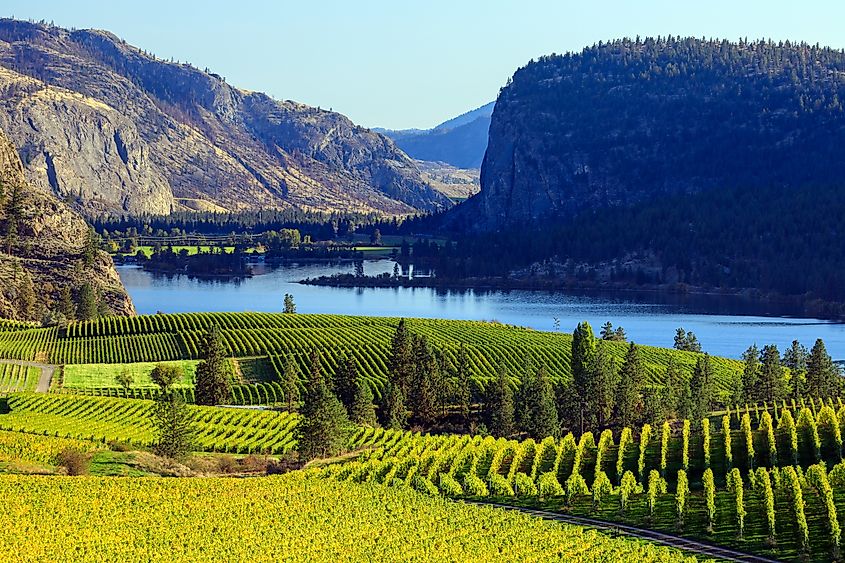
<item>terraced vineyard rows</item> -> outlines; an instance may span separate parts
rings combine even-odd
[[[216,478],[197,479],[57,478],[43,479],[21,476],[0,476],[0,489],[16,500],[0,513],[4,548],[22,562],[64,559],[69,552],[80,560],[193,562],[219,560],[221,553],[230,561],[363,561],[382,562],[409,561],[451,562],[496,561],[506,552],[508,561],[598,561],[621,560],[668,563],[686,560],[679,552],[633,540],[610,537],[596,531],[544,521],[516,513],[443,501],[408,489],[358,485],[317,479],[310,473],[296,472],[281,476],[246,479]],[[158,530],[137,541],[138,530]]]
[[[58,364],[151,362],[198,359],[204,331],[215,324],[220,326],[228,353],[234,357],[267,356],[278,367],[286,356],[292,356],[304,373],[309,354],[314,347],[322,348],[325,369],[331,374],[346,355],[355,353],[362,375],[371,382],[377,397],[386,379],[389,344],[399,319],[332,315],[290,315],[270,313],[189,313],[185,314],[140,316],[131,318],[109,318],[71,324],[65,329],[34,329],[0,332],[0,356],[29,358],[41,354]],[[461,343],[466,346],[472,378],[481,385],[495,377],[500,365],[506,365],[512,377],[517,378],[527,358],[546,366],[553,381],[567,380],[570,376],[569,358],[572,337],[567,333],[549,333],[486,322],[417,319],[408,319],[410,331],[425,336],[453,362]],[[670,358],[689,378],[698,354],[643,346],[640,354],[651,382],[660,384]],[[712,358],[718,388],[726,391],[733,374],[742,368],[738,362],[720,358]],[[625,343],[606,342],[612,353],[621,361],[625,351]]]
[[[40,368],[11,364],[0,364],[0,393],[5,393],[35,391],[41,372]]]
[[[7,399],[8,412],[0,415],[0,430],[12,431],[104,443],[115,441],[143,447],[151,445],[154,440],[151,401],[74,395],[58,395],[14,394]],[[192,406],[194,428],[197,432],[196,444],[199,450],[215,452],[282,454],[295,446],[295,427],[299,416],[291,413],[274,411]],[[356,449],[392,444],[406,433],[361,428],[353,437],[351,444]]]

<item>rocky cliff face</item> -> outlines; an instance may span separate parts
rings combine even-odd
[[[173,209],[250,209],[296,205],[308,209],[403,213],[447,207],[450,202],[424,182],[415,164],[386,137],[357,126],[343,115],[234,88],[219,76],[185,65],[158,60],[108,33],[91,30],[72,31],[14,20],[0,20],[0,124],[19,148],[27,178],[35,185],[76,203],[84,212],[166,213]]]
[[[721,190],[835,185],[844,171],[845,119],[842,102],[845,91],[845,56],[842,52],[801,44],[751,43],[668,38],[604,43],[575,54],[545,57],[518,70],[500,94],[493,113],[488,146],[481,173],[482,192],[460,212],[466,222],[487,230],[509,225],[567,220],[578,214],[596,209],[633,206],[665,197]]]
[[[75,296],[83,285],[88,284],[111,313],[123,315],[134,314],[134,307],[125,291],[109,256],[101,251],[95,251],[85,260],[84,247],[89,235],[89,229],[84,220],[50,192],[36,188],[27,183],[24,168],[15,148],[4,133],[0,131],[0,239],[0,317],[39,321],[44,312],[58,308],[63,287],[71,290],[71,297]]]

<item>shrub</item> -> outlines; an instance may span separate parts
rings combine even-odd
[[[534,483],[529,476],[522,472],[517,472],[514,476],[514,484],[513,488],[516,495],[522,497],[533,496],[537,496],[538,492]]]
[[[620,436],[617,457],[616,469],[617,481],[620,482],[624,472],[624,456],[628,445],[633,441],[631,429],[628,427],[624,427]]]
[[[513,497],[514,495],[514,491],[510,484],[503,476],[496,474],[490,475],[489,484],[489,489],[492,495],[496,496]]]
[[[217,463],[219,472],[227,474],[235,473],[238,467],[238,463],[234,457],[230,455],[223,455],[218,458]]]
[[[564,495],[564,491],[556,476],[553,472],[546,472],[541,474],[538,480],[538,492],[540,497],[559,497]]]
[[[733,463],[732,454],[730,419],[726,414],[722,419],[722,433],[724,446],[725,464],[726,471],[729,471],[732,467]]]
[[[703,452],[703,459],[705,468],[710,468],[710,423],[708,418],[704,418],[702,421],[702,430]]]
[[[712,533],[715,522],[716,516],[715,491],[715,484],[712,469],[708,468],[704,471],[702,478],[708,522],[708,532]]]
[[[839,490],[845,489],[845,461],[843,461],[834,466],[828,474],[828,479],[830,484],[834,489]]]
[[[649,512],[650,516],[653,516],[656,500],[658,494],[665,494],[667,491],[666,481],[660,476],[659,472],[655,470],[651,470],[649,475],[647,492]]]
[[[610,481],[605,472],[597,469],[592,489],[593,501],[593,511],[597,510],[600,506],[603,499],[608,495],[612,494],[613,489]]]
[[[815,418],[811,411],[804,407],[800,412],[796,424],[797,429],[800,433],[806,446],[808,444],[816,461],[820,460],[821,452],[821,446]]]
[[[764,412],[761,416],[760,430],[765,433],[768,451],[768,457],[769,465],[773,466],[777,466],[777,446],[774,431],[772,417],[768,412]]]
[[[665,476],[667,464],[668,450],[668,445],[671,431],[668,421],[663,422],[661,436],[661,452],[660,465],[661,475]]]
[[[690,490],[686,471],[682,469],[678,471],[675,497],[677,521],[679,527],[683,527],[685,509],[686,507],[686,503]]]
[[[635,476],[631,471],[625,471],[620,482],[619,490],[620,504],[620,510],[623,515],[627,507],[630,496],[636,492],[637,492],[638,486]]]
[[[489,492],[487,487],[483,480],[478,477],[473,473],[467,472],[463,477],[463,482],[464,490],[467,495],[477,497],[485,497],[489,495]]]
[[[753,470],[755,454],[753,442],[753,437],[750,418],[748,414],[743,414],[741,421],[741,430],[745,443],[747,462],[747,467],[749,471]]]
[[[589,488],[586,482],[580,473],[573,472],[566,482],[566,487],[567,503],[570,504],[576,495],[583,495],[590,494]]]
[[[838,522],[837,511],[831,486],[828,479],[824,464],[820,463],[809,467],[806,473],[807,482],[817,493],[825,505],[828,522],[828,529],[833,547],[833,558],[838,559],[839,553],[841,534],[840,526]]]
[[[765,468],[759,467],[754,473],[753,488],[761,498],[766,508],[766,513],[768,532],[768,544],[774,544],[776,535],[776,521],[775,500],[769,473]]]
[[[87,475],[89,471],[91,458],[90,454],[73,448],[65,448],[57,454],[56,459],[57,465],[65,468],[68,475],[75,476]]]
[[[793,417],[789,410],[783,409],[778,425],[778,433],[782,435],[788,449],[787,453],[793,464],[797,465],[798,461],[798,438]]]
[[[728,473],[727,480],[727,487],[729,492],[733,493],[735,501],[735,510],[738,535],[741,539],[744,532],[744,520],[746,513],[744,506],[743,489],[743,483],[739,468],[734,468]]]
[[[798,475],[792,466],[786,466],[783,471],[783,485],[790,500],[795,521],[798,532],[800,546],[802,552],[806,553],[809,549],[809,532],[806,520],[805,511],[805,506],[800,481]]]
[[[650,439],[651,427],[649,424],[644,424],[641,431],[640,440],[640,445],[638,463],[638,473],[641,479],[644,477],[645,463],[645,453]]]

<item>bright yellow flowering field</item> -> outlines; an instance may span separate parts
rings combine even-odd
[[[682,561],[679,553],[630,540],[607,537],[599,533],[536,519],[521,514],[461,504],[425,496],[407,489],[337,482],[301,472],[281,476],[243,479],[221,478],[184,479],[0,476],[0,491],[6,508],[0,514],[0,552],[11,561],[318,561],[337,562],[454,561]]]

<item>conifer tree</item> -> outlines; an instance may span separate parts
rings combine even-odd
[[[312,370],[306,391],[304,403],[301,412],[302,418],[297,426],[298,436],[298,450],[302,459],[308,460],[320,457],[329,457],[339,454],[346,448],[350,432],[352,428],[345,409],[340,401],[329,388],[322,376],[320,370]]]
[[[299,386],[300,376],[298,367],[291,356],[288,356],[285,362],[281,385],[283,394],[286,402],[288,411],[293,411],[300,398],[300,391]]]
[[[17,290],[17,302],[19,318],[26,320],[32,319],[35,315],[35,309],[37,298],[35,291],[33,281],[28,271],[22,270]]]
[[[196,403],[200,405],[218,405],[230,402],[232,394],[231,380],[232,378],[230,362],[226,355],[221,332],[217,325],[213,325],[205,335],[201,353],[202,361],[197,365],[196,372],[195,395]]]
[[[377,421],[373,399],[373,394],[368,383],[361,377],[355,379],[355,384],[352,401],[349,411],[350,415],[350,420],[355,424],[373,427],[377,426]]]
[[[759,398],[759,382],[760,372],[759,358],[760,354],[756,345],[752,345],[743,353],[742,358],[744,365],[742,376],[742,380],[743,394],[741,402],[754,403],[758,402]]]
[[[156,440],[154,450],[157,455],[174,459],[181,459],[188,455],[193,447],[195,433],[191,421],[191,414],[182,394],[172,387],[182,377],[181,369],[162,364],[155,367],[150,375],[151,380],[159,386],[159,391],[153,411]]]
[[[78,294],[78,301],[76,318],[81,321],[96,319],[98,310],[98,297],[95,289],[89,282],[85,282],[80,288]]]
[[[283,305],[283,313],[288,314],[296,314],[296,307],[293,296],[294,295],[286,293],[284,296]]]
[[[407,425],[407,410],[405,404],[405,400],[400,385],[389,380],[384,392],[384,404],[382,414],[382,421],[385,428],[393,430],[403,430]]]
[[[591,368],[593,373],[592,377],[594,385],[592,401],[593,405],[593,417],[600,428],[606,426],[610,423],[612,415],[617,383],[617,372],[614,358],[603,343],[598,343],[594,357],[593,364]]]
[[[413,375],[414,369],[414,361],[411,337],[406,325],[405,319],[401,319],[397,327],[391,342],[391,352],[388,361],[388,367],[390,378],[398,385],[402,392],[403,396],[407,396]]]
[[[59,310],[66,320],[70,321],[76,319],[76,307],[74,304],[70,288],[66,284],[60,291]]]
[[[790,388],[792,396],[796,401],[805,395],[806,387],[806,377],[808,353],[807,349],[797,340],[793,340],[790,347],[784,352],[782,363],[790,372]]]
[[[782,400],[786,395],[786,381],[784,372],[780,362],[780,355],[776,345],[766,345],[760,353],[759,395],[758,400],[764,401],[770,404],[776,401]]]
[[[574,390],[577,398],[577,415],[581,433],[590,426],[594,419],[593,401],[595,386],[594,375],[596,344],[592,329],[589,322],[585,321],[578,324],[574,332],[571,347],[571,364]]]
[[[359,375],[354,355],[349,354],[341,362],[337,373],[336,382],[337,394],[347,410],[351,412],[351,408],[358,383]]]
[[[623,428],[635,425],[639,418],[637,412],[641,399],[641,393],[645,378],[644,371],[640,361],[638,348],[634,342],[629,345],[620,373],[620,377],[616,392],[616,398],[614,408],[614,418],[616,425]]]
[[[666,367],[665,378],[665,387],[664,396],[666,411],[669,415],[677,415],[680,409],[681,398],[683,397],[686,384],[683,380],[673,357],[670,357]]]
[[[711,363],[708,353],[703,356],[698,358],[689,385],[690,391],[689,400],[685,409],[685,418],[693,420],[700,420],[712,410],[714,398],[714,383]]]
[[[414,367],[409,398],[409,407],[414,417],[422,424],[426,426],[433,424],[436,419],[440,405],[438,398],[440,394],[437,384],[441,379],[439,366],[426,338],[417,336],[413,339]]]
[[[519,396],[520,404],[520,429],[536,440],[540,440],[549,436],[557,436],[559,432],[559,423],[554,393],[546,368],[542,365],[538,370],[524,381]]]
[[[502,364],[499,369],[497,379],[489,384],[485,396],[485,422],[490,433],[494,436],[508,438],[515,432],[513,392],[508,379],[506,366]]]
[[[465,345],[461,343],[457,356],[454,371],[454,375],[455,403],[458,408],[458,412],[464,425],[469,425],[470,406],[472,395],[470,386],[469,369],[469,363]]]
[[[807,360],[806,385],[806,393],[812,398],[827,397],[840,393],[840,385],[838,369],[826,351],[825,345],[822,339],[817,339],[813,347]]]

